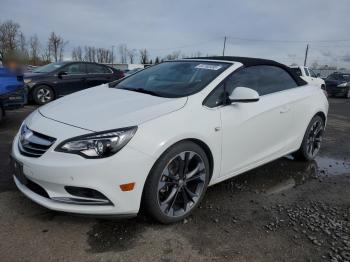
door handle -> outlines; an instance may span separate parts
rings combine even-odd
[[[80,79],[82,80],[80,81],[86,81],[86,78],[84,77]]]
[[[289,107],[291,106],[285,106],[281,108],[280,111],[281,114],[289,112],[291,108]]]

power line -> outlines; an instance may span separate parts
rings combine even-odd
[[[148,49],[151,51],[161,51],[174,50],[190,47],[201,45],[212,42],[217,41],[223,38],[219,37],[221,38],[215,37],[217,38],[212,38],[211,40],[203,41],[204,42],[199,42],[191,44],[181,46],[173,47],[158,49]]]
[[[228,37],[229,39],[242,41],[261,42],[271,42],[290,43],[322,43],[341,42],[350,42],[350,39],[346,39],[328,40],[286,40],[272,39],[268,39],[250,38],[232,37]]]

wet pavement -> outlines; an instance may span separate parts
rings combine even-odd
[[[293,160],[292,156],[287,156],[209,188],[205,197],[199,208],[188,218],[181,223],[166,226],[157,224],[142,213],[136,218],[128,220],[105,220],[75,216],[50,211],[37,205],[26,198],[16,190],[11,179],[8,155],[12,138],[24,117],[30,113],[34,107],[29,107],[9,113],[4,123],[0,124],[0,253],[1,261],[72,261],[257,261],[350,261],[350,101],[343,99],[331,99],[329,118],[326,133],[320,155],[316,160],[308,163]]]

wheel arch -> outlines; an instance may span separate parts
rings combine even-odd
[[[321,111],[318,111],[312,118],[316,116],[320,116],[326,125],[327,118],[325,113]]]
[[[210,171],[209,176],[209,185],[212,178],[214,169],[214,158],[212,152],[212,151],[208,145],[203,141],[197,138],[186,138],[181,140],[180,140],[171,144],[164,150],[162,152],[157,158],[154,162],[146,177],[145,181],[147,181],[147,180],[154,169],[154,168],[156,164],[164,153],[166,152],[174,146],[180,143],[187,142],[191,142],[197,145],[203,149],[207,157],[208,158]],[[142,194],[142,200],[143,198],[143,192]],[[144,187],[142,191],[144,192]]]
[[[189,141],[194,143],[201,147],[204,151],[205,152],[209,162],[210,171],[209,176],[209,183],[211,179],[213,174],[214,166],[214,158],[212,152],[210,148],[206,143],[199,139],[191,138],[187,139],[185,139],[179,142],[182,142]]]
[[[40,86],[46,86],[52,89],[52,90],[54,94],[54,99],[57,98],[57,94],[56,90],[52,84],[44,82],[45,83],[38,83],[34,85],[34,86],[30,88],[29,92],[29,96],[31,100],[35,99],[33,97],[33,93],[35,89],[36,88]]]
[[[208,159],[210,168],[210,181],[211,179],[213,174],[214,168],[214,157],[212,151],[208,145],[207,143],[206,143],[202,140],[198,138],[188,137],[190,138],[184,138],[172,143],[165,148],[158,156],[156,161],[154,163],[147,177],[148,177],[151,172],[152,172],[153,168],[161,156],[167,151],[174,146],[180,143],[187,142],[191,142],[197,145],[203,149]]]

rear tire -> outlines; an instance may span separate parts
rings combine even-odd
[[[297,152],[294,153],[294,157],[299,160],[306,161],[310,161],[314,159],[318,153],[320,149],[323,135],[324,131],[324,120],[318,115],[317,115],[313,117],[308,126],[302,142],[302,144],[300,148]]]
[[[182,220],[193,212],[203,198],[209,182],[209,175],[210,169],[208,159],[203,149],[195,143],[187,141],[176,144],[167,150],[157,161],[152,169],[144,187],[143,203],[146,212],[156,220],[162,223],[167,224],[177,222]]]
[[[36,104],[41,105],[43,105],[50,102],[55,99],[53,90],[51,87],[44,85],[40,85],[36,87],[35,87],[32,93],[32,96]]]

